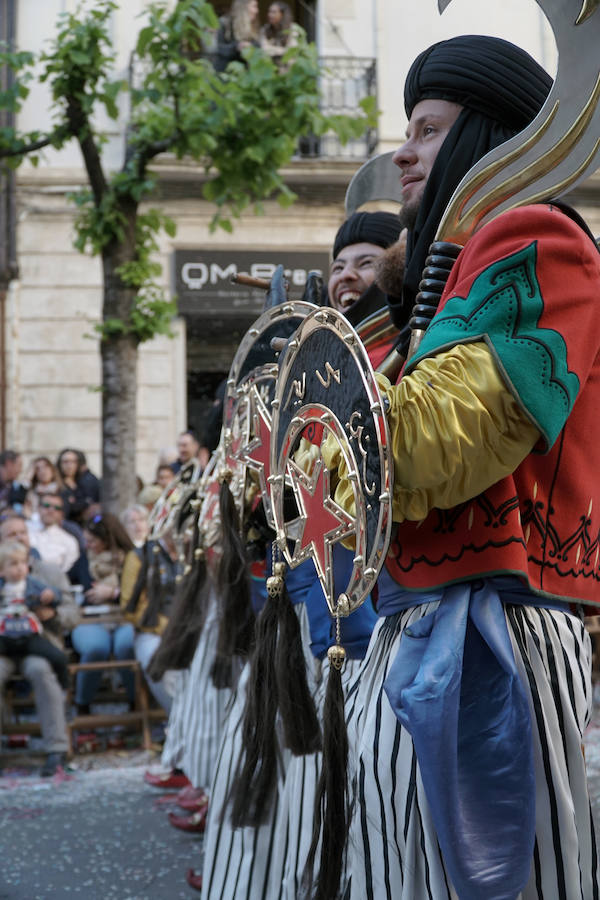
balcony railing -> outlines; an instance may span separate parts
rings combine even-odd
[[[355,115],[358,109],[359,101],[369,96],[376,96],[376,60],[371,58],[332,56],[320,58],[320,87],[322,98],[322,112],[328,115],[338,114]],[[303,159],[310,158],[365,160],[374,153],[377,143],[377,134],[375,129],[368,129],[359,139],[351,140],[344,147],[334,133],[326,134],[320,137],[309,135],[299,140],[298,157]],[[139,61],[132,55],[129,70],[130,85],[139,86],[145,74]]]
[[[369,58],[335,56],[320,58],[321,71],[320,82],[323,113],[329,115],[339,114],[354,115],[358,108],[359,101],[369,96],[376,96],[376,60]],[[377,134],[375,129],[368,129],[361,138],[350,141],[344,146],[334,134],[327,134],[319,138],[314,136],[301,139],[299,146],[300,157],[309,157],[333,159],[349,159],[364,160],[371,156],[375,150],[377,142]]]

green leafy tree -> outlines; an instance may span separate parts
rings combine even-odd
[[[27,155],[35,161],[43,147],[60,148],[73,139],[80,145],[88,181],[87,188],[72,196],[76,206],[75,247],[101,257],[103,269],[102,321],[98,325],[102,365],[102,449],[103,499],[108,509],[117,510],[133,500],[136,424],[136,368],[138,344],[168,330],[175,308],[156,282],[162,270],[154,257],[161,228],[174,237],[176,224],[160,210],[149,206],[156,183],[150,165],[161,152],[194,159],[205,169],[204,197],[216,207],[212,226],[232,231],[232,221],[250,206],[259,211],[261,201],[274,195],[284,207],[296,199],[278,173],[294,154],[299,136],[334,131],[343,142],[374,125],[374,109],[367,101],[358,117],[324,116],[319,109],[319,69],[315,46],[304,43],[286,52],[283,71],[257,49],[244,50],[245,63],[231,63],[226,72],[218,75],[205,55],[219,21],[206,0],[181,0],[170,10],[165,3],[150,4],[134,50],[139,77],[133,86],[115,79],[108,23],[118,5],[110,0],[100,0],[91,8],[61,15],[55,40],[38,61],[28,52],[0,51],[0,64],[12,70],[12,83],[0,98],[4,107],[18,114],[34,77],[49,84],[54,126],[46,133],[20,133],[12,127],[0,129],[0,155],[6,164],[16,168]],[[107,173],[102,157],[103,135],[96,130],[93,120],[102,106],[112,119],[121,119],[126,138],[122,168]],[[41,74],[33,75],[36,62],[41,64]]]

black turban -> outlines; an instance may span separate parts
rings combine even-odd
[[[396,302],[390,297],[391,314],[397,327],[402,327],[410,316],[430,245],[433,241],[444,211],[463,176],[487,153],[525,128],[540,110],[552,85],[552,79],[529,54],[505,40],[486,36],[471,35],[457,37],[434,45],[417,57],[408,74],[405,87],[405,106],[409,118],[416,103],[426,99],[441,99],[457,103],[464,107],[444,141],[428,179],[413,230],[409,232],[407,244],[407,261],[402,302]]]
[[[532,57],[516,45],[502,39],[478,35],[468,35],[437,43],[420,54],[413,63],[406,79],[404,93],[406,113],[409,119],[416,104],[425,99],[444,99],[483,114],[516,133],[526,127],[540,110],[552,85],[552,79]]]
[[[396,214],[380,211],[382,212],[360,212],[352,214],[342,225],[336,235],[333,248],[333,258],[336,259],[341,250],[353,244],[365,242],[386,248],[397,241],[401,230],[401,222]]]

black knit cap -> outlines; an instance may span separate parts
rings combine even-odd
[[[400,221],[397,215],[382,211],[375,212],[358,212],[351,215],[342,225],[336,235],[333,248],[333,259],[336,259],[340,252],[347,246],[364,242],[387,248],[398,240],[401,229]]]
[[[464,35],[437,43],[421,53],[412,64],[406,80],[404,94],[406,112],[409,119],[416,104],[425,99],[440,99],[453,102],[487,116],[515,132],[524,129],[541,109],[552,84],[552,80],[545,70],[527,53],[519,47],[503,39],[481,35]]]

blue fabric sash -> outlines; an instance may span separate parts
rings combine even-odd
[[[306,598],[306,607],[309,620],[311,639],[311,651],[316,658],[323,659],[328,649],[335,641],[335,622],[330,613],[319,581],[315,574],[315,581]],[[348,617],[341,619],[341,642],[349,659],[363,659],[378,617],[369,597],[359,608]],[[353,565],[354,552],[345,548],[339,543],[333,546],[333,562],[335,591],[338,595],[347,588]]]
[[[497,577],[451,586],[435,592],[415,594],[396,589],[395,611],[439,599],[439,607],[404,629],[396,657],[383,686],[397,718],[412,736],[426,793],[446,867],[460,900],[514,900],[528,881],[532,864],[535,830],[535,788],[530,715],[527,698],[517,670],[505,618],[504,604],[522,604],[567,609],[565,604],[546,602],[530,593],[517,578]],[[384,609],[392,611],[391,592],[384,583]]]

